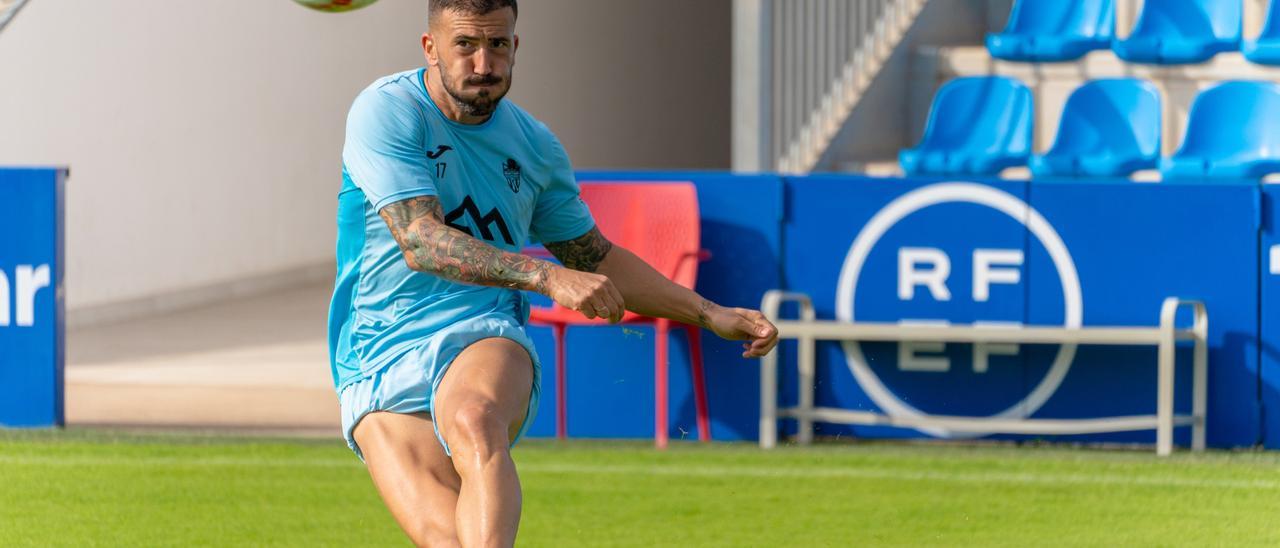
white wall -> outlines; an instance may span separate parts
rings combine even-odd
[[[331,261],[344,118],[352,97],[377,76],[420,65],[419,37],[425,26],[425,0],[385,0],[363,11],[339,15],[311,12],[285,0],[34,0],[0,36],[0,165],[54,164],[71,166],[67,208],[67,300],[71,312],[214,286]],[[728,167],[728,0],[693,3],[568,0],[525,2],[519,27],[523,40],[512,97],[558,132],[581,167]]]
[[[338,187],[344,113],[355,93],[377,76],[416,63],[415,43],[426,11],[407,2],[389,2],[365,12],[340,16],[311,12],[285,0],[230,0],[215,2],[188,0],[33,0],[0,36],[0,164],[69,164],[66,238],[68,307],[74,309],[206,285],[319,262],[332,254],[334,200]]]
[[[731,0],[531,0],[522,2],[518,30],[522,40],[511,97],[555,130],[579,168],[726,169],[730,168],[732,27]]]

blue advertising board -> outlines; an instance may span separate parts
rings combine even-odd
[[[0,384],[10,396],[0,399],[0,427],[48,427],[63,425],[63,245],[62,200],[66,169],[11,169],[0,169]]]
[[[1280,446],[1280,227],[1280,187],[1218,183],[1147,185],[1121,182],[958,180],[821,175],[790,178],[715,173],[581,172],[579,181],[690,181],[698,190],[703,245],[712,255],[700,268],[697,291],[720,304],[755,308],[766,291],[779,288],[808,293],[820,318],[885,322],[1156,326],[1161,300],[1171,296],[1205,301],[1210,312],[1208,441],[1213,447]],[[816,404],[825,406],[906,414],[1065,418],[1152,414],[1155,404],[1155,351],[1151,348],[1048,345],[904,343],[819,343]],[[0,398],[0,427],[45,427],[63,424],[62,196],[67,172],[59,169],[0,169],[0,383],[18,397]],[[602,326],[568,330],[568,424],[570,436],[643,438],[653,436],[653,328]],[[705,335],[704,354],[714,439],[755,439],[758,434],[759,371],[755,362],[741,358],[738,344]],[[687,343],[678,329],[671,338],[669,435],[676,440],[697,435]],[[531,426],[531,436],[554,436],[556,384],[550,329],[529,328],[544,364],[542,409]],[[965,432],[818,424],[818,435],[873,437],[973,437]],[[1174,410],[1184,414],[1190,406],[1189,348],[1180,349]],[[793,345],[783,343],[781,405],[795,404],[796,386]],[[1155,434],[1146,431],[1071,437],[1090,441],[1151,442]],[[1187,431],[1178,429],[1175,440],[1187,444]]]
[[[1023,323],[1025,315],[1025,282],[1018,272],[1026,241],[1023,212],[1005,206],[1025,202],[1026,184],[1015,182],[963,183],[839,176],[815,176],[788,179],[784,270],[789,289],[811,295],[819,318],[903,323]],[[898,415],[937,414],[987,416],[1020,410],[1024,379],[1019,356],[1002,345],[978,345],[846,342],[818,344],[817,405],[862,410],[878,410]],[[896,437],[920,435],[915,430],[818,424],[816,434],[830,436]],[[794,378],[787,374],[780,382],[784,406],[794,401]]]
[[[1030,185],[1030,204],[1059,234],[1076,268],[1081,294],[1082,325],[1158,325],[1161,302],[1169,296],[1204,301],[1209,319],[1209,358],[1207,443],[1219,447],[1251,446],[1259,442],[1258,364],[1258,242],[1261,213],[1257,185],[1219,182],[1206,184],[1141,184],[1107,181],[1061,183],[1035,182]],[[1154,413],[1156,402],[1156,350],[1152,347],[1115,347],[1081,346],[1056,391],[1035,416],[1046,418],[1073,418]],[[1042,246],[1031,245],[1028,257],[1028,322],[1034,324],[1056,323],[1063,317],[1062,280]],[[1180,351],[1175,376],[1175,413],[1190,412],[1191,392],[1190,348]],[[1090,441],[1154,442],[1153,431],[1087,436]],[[1042,374],[1044,347],[1028,353],[1029,377]],[[1189,443],[1189,428],[1175,431],[1175,443]],[[1189,314],[1179,325],[1189,325]]]
[[[1259,439],[1257,286],[1259,202],[1256,187],[1237,185],[1145,185],[1125,183],[906,180],[842,176],[788,178],[784,273],[788,289],[812,295],[819,318],[920,323],[998,323],[1060,325],[1157,325],[1161,300],[1170,296],[1205,300],[1210,312],[1209,444],[1220,446],[1250,446]],[[1155,350],[1150,348],[847,342],[819,344],[816,405],[879,411],[898,416],[925,414],[1050,418],[1079,418],[1155,412]],[[818,424],[817,435],[969,437],[963,432]],[[1175,409],[1189,409],[1189,353],[1182,353]],[[1150,442],[1152,432],[1085,436],[1091,441]],[[784,405],[794,403],[794,378],[787,374],[779,381]]]
[[[1263,226],[1259,265],[1261,293],[1260,317],[1262,334],[1260,344],[1261,376],[1260,396],[1263,413],[1263,434],[1265,446],[1270,449],[1280,449],[1280,185],[1263,185],[1262,190]]]

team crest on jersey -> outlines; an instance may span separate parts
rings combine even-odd
[[[515,159],[508,158],[503,165],[503,174],[508,185],[514,193],[518,193],[522,182],[522,172],[521,167]]]

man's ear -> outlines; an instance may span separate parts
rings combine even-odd
[[[422,36],[422,44],[425,58],[430,66],[435,66],[439,63],[438,54],[434,37],[429,33],[424,33]]]

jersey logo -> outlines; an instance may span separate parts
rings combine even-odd
[[[435,151],[430,151],[426,152],[426,156],[430,159],[434,160],[437,159],[445,153],[454,149],[447,145],[439,145]]]
[[[504,176],[507,183],[510,188],[514,193],[518,193],[521,185],[522,179],[521,167],[515,159],[508,158],[502,167]]]
[[[500,233],[504,242],[508,245],[515,245],[507,225],[500,212],[497,208],[492,209],[487,215],[481,216],[478,208],[472,198],[468,195],[464,199],[461,205],[448,213],[445,218],[445,225],[463,232],[470,236],[476,237],[471,228],[457,222],[465,213],[480,232],[480,237],[488,241],[496,241],[491,228],[495,226]]]

